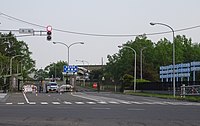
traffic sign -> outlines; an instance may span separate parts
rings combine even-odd
[[[34,32],[34,30],[32,29],[19,29],[19,33],[22,34],[33,34]]]
[[[64,72],[68,74],[71,74],[79,72],[78,71],[78,66],[73,66],[75,65],[66,66],[65,64],[63,71]]]

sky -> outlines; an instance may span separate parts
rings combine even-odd
[[[68,58],[67,47],[61,44],[53,44],[53,42],[62,42],[69,46],[71,44],[75,42],[84,42],[83,46],[80,44],[74,45],[69,48],[70,62],[71,65],[77,65],[83,63],[75,60],[82,60],[86,61],[91,65],[98,65],[102,64],[102,58],[105,65],[107,61],[107,55],[113,55],[119,51],[118,45],[121,45],[130,40],[134,40],[136,35],[153,33],[166,31],[170,31],[169,28],[162,26],[151,26],[149,22],[158,22],[168,24],[175,30],[196,26],[200,25],[200,1],[198,0],[11,0],[2,0],[1,3],[0,13],[2,13],[27,22],[39,25],[45,27],[40,27],[23,22],[12,19],[0,14],[0,30],[8,30],[13,29],[17,30],[21,28],[45,31],[46,26],[51,25],[53,29],[52,34],[52,41],[47,41],[45,36],[18,37],[17,39],[25,41],[28,45],[30,50],[33,54],[31,56],[36,62],[36,68],[43,68],[51,63],[59,61],[67,61]],[[196,28],[179,32],[175,32],[175,35],[186,35],[187,38],[191,38],[194,43],[200,43],[200,27]],[[67,31],[93,34],[116,35],[132,35],[134,36],[119,37],[97,36],[73,34],[71,33],[57,31],[56,29]],[[155,43],[164,37],[172,41],[172,36],[171,32],[166,34],[158,35],[148,35],[146,36]],[[14,32],[16,36],[21,34]]]

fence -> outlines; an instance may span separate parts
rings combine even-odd
[[[188,95],[193,96],[200,96],[200,85],[197,85],[185,86],[184,83],[182,87],[181,85],[181,96],[185,96],[183,97],[187,96],[185,95],[190,96]]]
[[[144,91],[150,91],[160,93],[172,94],[173,92],[173,86],[172,82],[137,82],[136,87],[137,90]],[[124,92],[124,90],[133,90],[133,83],[125,83],[121,81],[114,82],[110,81],[106,81],[102,82],[97,82],[95,83],[100,83],[101,91],[107,91]],[[199,85],[200,85],[200,81],[183,81],[181,82],[176,82],[176,92],[178,95],[182,94],[181,89],[184,83],[186,86]],[[92,87],[92,84],[95,82],[86,82],[86,86],[88,87]],[[200,89],[197,90],[200,91]]]

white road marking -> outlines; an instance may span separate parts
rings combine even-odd
[[[199,106],[200,104],[200,103],[193,103],[185,102],[187,103],[183,103],[183,105],[192,105]]]
[[[5,103],[8,105],[12,105],[14,103]]]
[[[82,98],[94,101],[99,101],[97,99],[89,98],[90,97],[85,97],[81,95],[70,94],[73,96]]]
[[[130,104],[132,103],[127,101],[123,101],[121,103],[126,104]]]
[[[41,102],[42,105],[47,105],[49,103],[45,102]]]
[[[20,105],[24,105],[26,103],[21,102],[16,104]]]
[[[93,105],[97,103],[94,102],[87,102],[85,103],[92,104],[93,104]]]
[[[146,109],[138,109],[134,108],[130,108],[126,110],[131,111],[144,111]]]
[[[101,104],[107,104],[107,102],[101,101],[97,103]]]
[[[73,103],[65,101],[62,103],[70,105]]]
[[[155,102],[155,100],[147,99],[143,99],[143,100],[151,102]]]
[[[52,104],[57,105],[61,104],[58,102],[52,102]]]
[[[165,105],[167,104],[164,102],[153,102],[154,104]]]
[[[142,104],[144,103],[138,102],[131,101],[133,102],[130,103],[137,104]]]
[[[107,103],[115,104],[119,104],[119,103],[114,101],[111,101]]]
[[[37,103],[35,102],[29,102],[29,104],[33,105]]]
[[[112,108],[93,108],[91,109],[98,110],[110,110]]]
[[[147,104],[151,105],[155,103],[151,102],[142,102],[143,104]]]
[[[27,103],[29,103],[29,101],[24,92],[23,91],[23,95]]]
[[[76,104],[83,105],[85,103],[81,102],[75,102]]]

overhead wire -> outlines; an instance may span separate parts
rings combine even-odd
[[[60,32],[73,34],[80,35],[90,36],[103,37],[130,37],[139,36],[143,34],[101,34],[90,33],[80,32],[65,30],[54,28],[52,29],[55,31],[56,31]],[[44,26],[34,23],[30,22],[14,17],[1,12],[0,11],[0,15],[1,15],[14,20],[27,24],[34,26],[36,26],[42,28],[46,28],[46,26]],[[195,29],[200,27],[200,25],[196,25],[196,26],[189,27],[180,29],[174,30],[174,32],[179,32],[188,30]],[[145,35],[149,35],[147,36],[162,34],[170,33],[173,31],[163,31],[163,32],[147,33],[144,34]]]

